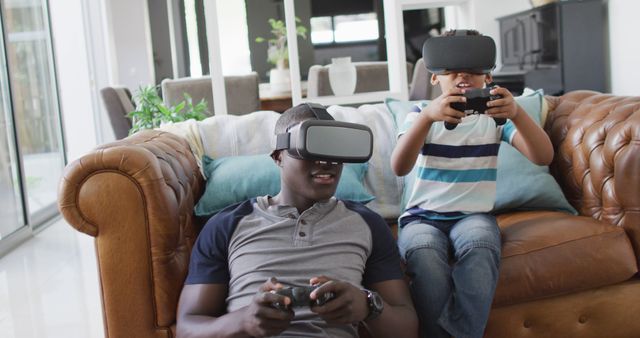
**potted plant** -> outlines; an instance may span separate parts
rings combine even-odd
[[[268,40],[258,36],[255,41],[259,43],[267,41],[268,45],[268,54],[267,61],[276,67],[271,69],[269,74],[271,89],[273,91],[286,91],[290,90],[290,76],[288,66],[288,59],[289,61],[287,42],[286,29],[285,22],[271,18],[268,21],[271,27],[271,32],[274,37]],[[300,19],[296,16],[296,34],[306,40],[307,28],[300,24]]]
[[[159,127],[164,123],[185,121],[189,119],[202,120],[207,117],[204,112],[208,110],[207,103],[204,99],[194,105],[191,97],[186,93],[184,94],[185,100],[176,105],[167,107],[163,102],[158,93],[158,86],[149,85],[140,87],[133,97],[136,104],[136,109],[127,115],[132,121],[132,127],[129,132],[130,135],[138,131],[145,129],[151,129]]]

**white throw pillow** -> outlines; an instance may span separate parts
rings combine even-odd
[[[341,121],[364,124],[372,130],[374,137],[373,152],[372,157],[369,161],[369,168],[365,177],[365,187],[376,199],[366,205],[386,219],[394,219],[399,216],[401,209],[400,204],[401,200],[403,183],[402,178],[396,176],[391,169],[390,160],[391,153],[396,143],[396,130],[392,114],[388,111],[384,103],[378,104],[365,104],[356,108],[335,105],[328,108],[329,113],[337,120]]]
[[[218,115],[210,117],[202,121],[197,122],[198,128],[193,128],[193,122],[186,123],[182,122],[163,127],[164,130],[176,133],[191,140],[200,139],[198,146],[201,150],[193,153],[200,158],[203,154],[215,159],[230,156],[266,154],[272,151],[275,138],[274,133],[275,123],[281,114],[271,111],[259,111],[253,113],[239,116],[233,115]],[[373,154],[365,177],[365,188],[376,198],[366,206],[388,219],[396,219],[400,212],[400,204],[402,188],[402,179],[395,176],[390,167],[390,155],[396,141],[396,131],[392,115],[388,111],[385,105],[381,104],[365,105],[356,108],[333,105],[327,109],[336,120],[363,124],[371,128],[374,136]]]

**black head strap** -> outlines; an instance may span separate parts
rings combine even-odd
[[[304,104],[314,113],[315,117],[319,120],[334,120],[334,118],[329,114],[324,106],[320,104],[308,102]]]
[[[313,113],[317,120],[334,120],[334,118],[329,114],[324,106],[320,104],[308,102],[304,103]],[[276,135],[276,146],[275,150],[289,149],[290,143],[290,133],[284,133]]]

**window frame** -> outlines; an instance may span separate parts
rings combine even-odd
[[[451,23],[457,26],[470,22],[470,0],[383,0],[389,81],[390,90],[366,93],[360,93],[347,96],[329,96],[314,98],[314,102],[327,105],[336,104],[352,104],[376,102],[382,102],[386,98],[393,98],[401,100],[408,100],[408,79],[406,71],[406,56],[402,13],[405,10],[424,9],[451,6],[455,6],[453,15],[446,20],[453,19]],[[220,41],[218,23],[217,2],[222,0],[204,0],[211,76],[212,80],[214,103],[216,114],[227,114],[226,94],[222,72],[221,56],[218,51],[220,50]],[[296,105],[306,101],[302,96],[302,89],[299,58],[295,20],[295,11],[294,0],[284,0],[285,23],[287,28],[292,105]]]
[[[346,96],[328,96],[313,98],[313,102],[326,105],[339,104],[356,104],[378,102],[382,102],[387,98],[393,98],[401,100],[408,100],[408,78],[406,70],[406,58],[404,32],[403,11],[409,10],[435,8],[449,6],[455,6],[455,11],[450,19],[456,26],[465,22],[469,22],[470,14],[469,0],[383,0],[383,5],[389,81],[389,90],[365,93],[358,93]],[[291,86],[292,105],[296,105],[306,101],[302,96],[302,91],[298,49],[295,28],[295,11],[294,0],[284,0],[285,20],[287,32]]]

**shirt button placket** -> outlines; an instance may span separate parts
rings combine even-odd
[[[309,245],[308,229],[307,222],[305,219],[300,218],[297,223],[296,244],[298,245],[305,246]]]
[[[302,219],[298,222],[300,223],[298,235],[300,236],[298,237],[306,237],[306,226],[307,222],[303,219]]]

